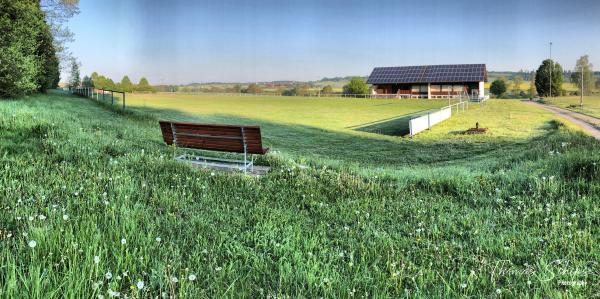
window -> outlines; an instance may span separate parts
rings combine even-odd
[[[415,93],[419,93],[420,91],[420,86],[418,85],[413,85],[411,89],[411,92]]]
[[[440,92],[441,90],[441,85],[431,85],[431,92]]]
[[[456,92],[460,92],[464,91],[464,86],[460,85],[454,85],[453,87],[453,91]]]
[[[423,93],[427,93],[428,91],[428,86],[426,85],[421,85],[420,88],[420,92]]]
[[[450,92],[452,90],[452,86],[450,85],[442,85],[442,92]]]

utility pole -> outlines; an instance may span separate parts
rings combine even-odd
[[[552,42],[549,43],[550,47],[550,60],[551,64],[550,69],[550,77],[549,75],[550,80],[550,84],[549,97],[552,98],[552,73],[553,69],[552,52]]]
[[[583,98],[584,86],[583,88],[584,80],[584,75],[583,70],[584,72],[583,64],[581,67],[581,83],[580,81],[581,86],[580,101],[580,107],[582,107],[583,103]]]

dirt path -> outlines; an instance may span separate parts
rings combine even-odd
[[[563,118],[568,120],[583,129],[585,132],[599,140],[600,140],[600,119],[587,115],[565,109],[560,108],[541,104],[540,103],[527,101],[530,105],[535,105],[543,109],[550,111]]]

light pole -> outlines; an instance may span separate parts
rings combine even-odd
[[[550,71],[550,77],[549,75],[550,80],[550,84],[549,97],[552,98],[552,73],[553,69],[552,52],[552,42],[549,43],[550,49],[550,64],[551,62]]]
[[[581,69],[581,83],[580,81],[581,86],[580,101],[580,107],[582,107],[583,101],[583,94],[584,88],[583,90],[584,79],[584,75],[583,73],[584,69],[582,64]]]

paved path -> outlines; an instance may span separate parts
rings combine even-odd
[[[585,132],[599,140],[600,140],[600,119],[598,118],[587,115],[569,110],[547,105],[539,104],[541,103],[527,101],[527,103],[534,105],[546,110],[550,111],[563,118],[568,120],[583,129]]]

